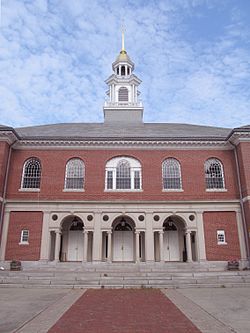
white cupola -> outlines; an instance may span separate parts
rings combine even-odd
[[[124,42],[124,30],[122,33],[122,48],[117,58],[113,64],[112,63],[113,74],[105,81],[109,87],[107,94],[108,98],[105,102],[104,107],[104,122],[142,122],[143,116],[143,107],[142,103],[139,99],[140,92],[138,91],[138,87],[141,81],[133,72],[134,68],[134,63],[132,62],[125,49]]]

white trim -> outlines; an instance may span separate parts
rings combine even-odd
[[[243,198],[242,201],[245,202],[250,201],[250,196],[247,196]]]
[[[184,192],[184,189],[162,189],[162,192]]]
[[[189,149],[196,150],[203,150],[205,146],[207,150],[208,149],[227,150],[232,150],[233,146],[227,141],[207,141],[195,140],[191,141],[179,140],[180,141],[174,140],[145,140],[113,140],[109,141],[105,140],[67,140],[61,139],[63,140],[20,140],[14,145],[15,149],[37,149],[41,150],[44,149],[48,150],[57,147],[57,149],[64,149],[73,150],[77,147],[79,149],[113,149],[117,148],[122,149],[134,148],[149,149],[159,149],[166,148],[175,150],[176,149],[185,150]]]
[[[104,189],[104,192],[143,192],[143,189]]]
[[[40,192],[40,188],[21,188],[17,190],[20,192]]]
[[[61,191],[66,192],[85,192],[85,190],[83,189],[70,189],[66,188],[68,189],[65,188]]]
[[[228,190],[224,188],[223,189],[219,189],[215,188],[216,189],[206,189],[206,192],[227,192]]]

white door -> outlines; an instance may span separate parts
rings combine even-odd
[[[70,261],[82,261],[83,259],[83,232],[80,230],[70,230],[68,236],[68,256],[67,260]]]
[[[134,260],[133,239],[133,232],[131,231],[114,231],[113,238],[113,261],[132,261]]]
[[[165,231],[163,236],[164,242],[163,246],[164,248],[164,260],[167,261],[180,261],[179,244],[179,242],[178,231],[174,231],[170,230],[172,231]]]

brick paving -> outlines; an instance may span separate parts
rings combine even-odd
[[[51,333],[199,333],[201,332],[160,290],[146,289],[106,289],[102,290],[87,290],[69,309],[56,323],[48,332]]]

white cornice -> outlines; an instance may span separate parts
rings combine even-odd
[[[231,142],[236,145],[237,145],[241,142],[250,142],[250,132],[246,132],[242,131],[243,132],[234,132],[230,137],[230,142]]]
[[[250,196],[247,196],[243,198],[242,201],[245,202],[250,201]]]
[[[60,149],[64,150],[77,149],[133,149],[181,149],[187,150],[188,149],[200,150],[202,149],[219,150],[229,150],[233,149],[232,145],[228,142],[224,141],[211,141],[195,140],[191,141],[187,140],[174,141],[170,140],[169,141],[161,140],[85,140],[87,141],[81,140],[19,140],[14,146],[15,149]]]
[[[4,141],[11,145],[13,143],[17,140],[17,138],[15,134],[11,131],[9,130],[5,130],[7,131],[0,131],[0,141]]]

